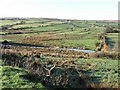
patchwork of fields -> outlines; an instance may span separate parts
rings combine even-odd
[[[2,74],[1,80],[2,84],[2,88],[44,88],[49,89],[50,87],[57,88],[63,87],[64,88],[118,88],[118,60],[120,57],[118,50],[118,46],[120,43],[118,39],[118,35],[120,31],[118,28],[118,23],[115,21],[106,20],[102,21],[90,20],[71,20],[61,19],[39,18],[34,18],[16,19],[6,19],[0,20],[0,36],[3,38],[0,38],[1,46],[0,44],[1,50],[0,55],[2,56],[0,62],[1,66],[0,67]],[[95,52],[84,52],[84,50],[90,50]],[[105,43],[109,48],[105,51]],[[104,39],[105,36],[107,40],[107,44]],[[83,52],[79,51],[83,49]],[[102,39],[98,38],[101,37]]]

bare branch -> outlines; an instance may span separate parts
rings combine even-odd
[[[55,64],[52,68],[51,66],[50,72],[51,71],[55,68]]]
[[[51,72],[55,67],[55,64],[53,67],[52,66],[50,70],[44,67],[42,67],[46,70],[47,74],[46,76],[50,76]]]

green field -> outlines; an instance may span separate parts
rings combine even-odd
[[[25,76],[28,77],[26,76],[30,77],[34,77],[34,75],[30,74],[29,73],[29,72],[23,69],[15,67],[6,66],[2,66],[2,68],[0,65],[0,69],[2,73],[2,75],[1,82],[2,80],[1,84],[2,82],[2,87],[0,88],[46,88],[44,86],[34,78],[32,79],[33,81],[28,80],[30,79],[25,78]],[[36,82],[34,81],[36,80]]]
[[[86,48],[93,49],[95,50],[95,43],[98,41],[96,40],[98,36],[97,34],[99,33],[103,33],[106,27],[103,27],[95,26],[95,23],[97,22],[93,21],[86,21],[88,22],[82,21],[71,21],[71,22],[51,20],[52,21],[42,20],[43,21],[39,20],[33,20],[29,19],[31,20],[26,20],[26,21],[24,20],[25,23],[23,24],[13,25],[14,26],[10,27],[10,30],[3,30],[1,33],[3,34],[11,32],[14,33],[12,32],[16,32],[18,31],[13,29],[17,29],[23,32],[20,37],[13,38],[11,38],[15,36],[9,36],[4,38],[4,35],[2,39],[5,40],[3,39],[8,39],[8,38],[12,40],[17,42],[16,38],[17,38],[21,39],[21,42],[23,37],[24,39],[25,37],[23,36],[33,36],[34,34],[35,33],[39,35],[40,34],[46,35],[47,36],[45,32],[51,33],[55,33],[50,35],[52,36],[50,37],[60,37],[60,39],[62,38],[62,40],[56,40],[52,40],[52,41],[48,39],[48,41],[45,41],[49,46],[52,42],[54,45],[54,43],[58,44],[56,45],[60,47],[62,46],[69,47],[73,47],[77,48],[82,46]],[[26,31],[28,31],[26,32],[32,31],[32,35],[31,33],[24,33]],[[6,25],[8,21],[9,23],[10,21],[6,20],[3,21],[6,22]],[[12,23],[17,21],[11,21],[11,22]],[[41,22],[45,22],[43,23],[41,25]],[[109,24],[113,25],[113,23],[111,23]],[[61,43],[64,42],[64,44]],[[114,24],[116,24],[115,22]],[[94,24],[94,28],[93,26]],[[16,34],[18,35],[20,35],[18,34]],[[79,42],[76,42],[77,41]]]

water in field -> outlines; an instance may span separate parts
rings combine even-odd
[[[58,48],[58,50],[68,50],[69,51],[70,50],[79,52],[83,52],[87,53],[96,52],[93,50],[84,50],[71,48],[66,49],[62,48]],[[20,46],[18,45],[12,44],[0,44],[0,46],[10,46],[8,47],[15,46]],[[26,46],[32,48],[45,48],[44,46],[40,47],[42,46],[33,46],[35,45],[31,46],[33,45],[29,46],[25,45],[25,46]],[[24,46],[24,45],[20,45],[21,46]],[[51,48],[54,49],[56,48]]]
[[[95,52],[94,50],[87,50],[75,49],[69,49],[67,50],[71,50],[75,51],[88,53]]]

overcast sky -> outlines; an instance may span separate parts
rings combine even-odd
[[[0,0],[0,17],[36,17],[53,18],[71,19],[80,19],[85,20],[83,19],[90,20],[117,20],[118,18],[118,1],[120,0]]]

